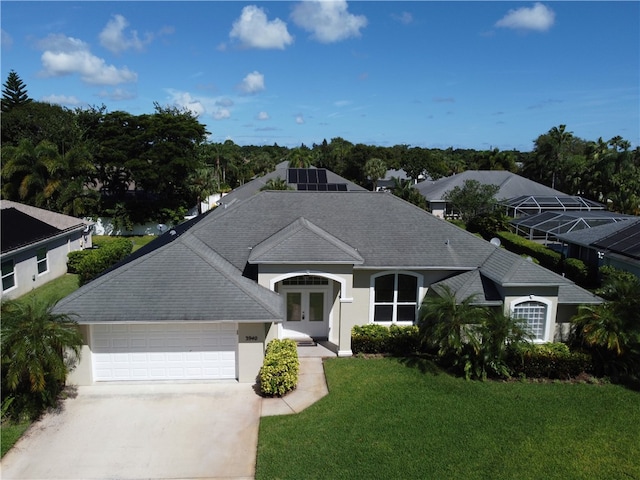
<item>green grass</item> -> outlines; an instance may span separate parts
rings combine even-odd
[[[149,243],[157,238],[157,236],[151,235],[145,235],[141,236],[129,236],[125,238],[130,239],[133,244],[132,252],[134,252],[143,246]],[[121,237],[117,236],[103,236],[93,235],[93,241],[94,245],[104,244]]]
[[[6,421],[2,423],[0,430],[0,457],[3,457],[7,451],[11,448],[24,433],[31,423],[27,421],[16,423]]]
[[[640,479],[640,394],[616,385],[505,382],[470,382],[441,373],[427,364],[408,366],[403,360],[350,358],[326,360],[325,368],[330,394],[298,415],[261,418],[256,479],[493,479]]]
[[[78,283],[78,275],[74,274],[65,274],[35,289],[19,298],[20,301],[33,297],[46,301],[48,300],[57,301],[68,295],[79,288]]]

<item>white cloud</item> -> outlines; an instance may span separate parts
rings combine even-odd
[[[225,97],[215,101],[215,105],[218,106],[225,107],[225,108],[233,106],[234,104],[233,100],[229,98]]]
[[[257,71],[248,74],[241,82],[238,87],[243,93],[248,94],[254,94],[265,89],[264,79],[264,75]]]
[[[0,35],[1,47],[4,48],[10,48],[13,44],[13,39],[10,34],[3,29],[0,29]]]
[[[48,103],[57,105],[68,106],[78,106],[82,104],[82,103],[78,98],[74,96],[58,95],[53,94],[48,96],[42,97],[42,101]]]
[[[264,111],[260,111],[262,112],[259,112],[256,118],[261,121],[269,120],[270,117],[268,113]]]
[[[231,117],[231,111],[225,108],[221,108],[213,112],[213,118],[216,120],[220,120],[227,119]]]
[[[127,37],[124,30],[130,25],[123,15],[115,14],[99,35],[101,45],[114,53],[118,53],[130,49],[138,50],[139,51],[143,49],[145,44],[150,42],[150,36],[144,42],[139,39],[137,31],[132,30]]]
[[[263,9],[254,5],[250,5],[243,8],[241,15],[233,24],[232,30],[229,35],[231,39],[237,39],[244,47],[267,49],[283,49],[288,45],[293,44],[293,37],[288,33],[286,23],[278,18],[269,22],[266,14]]]
[[[304,124],[305,122],[304,117],[302,114],[298,114],[295,116],[295,120],[296,124]]]
[[[170,94],[171,101],[175,106],[189,110],[192,114],[198,117],[205,113],[206,109],[202,102],[198,99],[193,98],[190,93],[170,89],[166,91]]]
[[[106,64],[105,60],[96,56],[91,53],[87,44],[81,40],[59,34],[50,36],[39,42],[40,48],[44,50],[41,59],[44,69],[41,73],[45,76],[60,76],[78,74],[85,83],[97,85],[114,85],[137,81],[137,73],[130,71],[127,67],[121,68]]]
[[[495,24],[496,27],[500,27],[523,30],[528,30],[545,31],[549,30],[555,21],[555,12],[541,3],[535,3],[533,7],[529,8],[525,7],[509,11],[506,15]]]
[[[354,15],[348,12],[348,6],[346,0],[330,1],[317,1],[305,1],[297,4],[293,9],[291,17],[295,24],[307,31],[311,32],[313,38],[323,43],[330,43],[337,42],[352,37],[360,37],[360,28],[364,28],[367,24],[367,20],[365,16],[361,15]]]
[[[411,13],[404,11],[400,14],[392,14],[392,18],[393,18],[403,24],[407,25],[413,22],[413,17]]]

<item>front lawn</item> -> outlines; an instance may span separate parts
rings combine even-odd
[[[466,381],[440,372],[426,363],[411,366],[401,359],[340,358],[327,360],[325,366],[330,395],[298,415],[261,418],[256,474],[256,479],[483,479],[627,479],[640,477],[640,394],[616,385]]]
[[[0,457],[3,457],[6,452],[16,443],[26,430],[30,426],[31,422],[25,421],[17,423],[9,421],[4,421],[0,428],[0,436],[1,440]]]
[[[78,279],[78,275],[68,273],[43,285],[20,297],[19,300],[22,301],[26,300],[32,297],[36,297],[40,300],[47,302],[48,301],[58,301],[72,293],[79,288]]]

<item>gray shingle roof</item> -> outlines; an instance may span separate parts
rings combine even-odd
[[[506,286],[525,286],[554,285],[571,284],[571,281],[509,251],[495,247],[494,252],[486,258],[480,268],[481,273],[497,283]]]
[[[222,205],[232,206],[239,202],[250,198],[261,191],[261,188],[265,186],[269,180],[280,178],[284,180],[288,180],[288,161],[284,161],[277,165],[275,170],[264,175],[256,178],[237,188],[225,195],[218,203]],[[337,184],[338,183],[347,184],[347,191],[366,191],[366,189],[326,169],[327,179],[327,183]],[[295,185],[289,185],[295,189]]]
[[[191,229],[193,234],[239,269],[244,269],[252,249],[301,217],[347,245],[357,249],[363,260],[361,268],[390,267],[416,267],[433,268],[444,267],[451,270],[476,268],[494,248],[489,243],[388,193],[363,191],[359,192],[325,192],[263,191],[229,209],[219,208]]]
[[[443,292],[445,286],[455,293],[456,300],[461,302],[472,295],[474,298],[472,305],[495,306],[502,305],[502,300],[494,284],[480,273],[478,269],[457,275],[431,285],[432,289],[439,293]]]
[[[155,322],[168,321],[281,321],[284,316],[284,304],[281,296],[242,276],[236,269],[198,239],[187,232],[172,242],[124,264],[89,283],[58,303],[54,311],[72,313],[79,315],[79,323],[149,321]]]
[[[433,201],[442,200],[445,194],[457,186],[462,187],[466,180],[476,180],[482,184],[490,184],[499,186],[500,189],[496,195],[496,199],[507,199],[523,195],[534,196],[567,196],[566,194],[551,188],[530,180],[508,171],[487,171],[469,170],[459,174],[434,180],[429,180],[419,183],[414,187],[429,201]]]
[[[359,265],[364,261],[355,248],[348,245],[305,219],[301,217],[289,225],[265,240],[252,249],[248,259],[248,263],[255,264],[267,263],[274,264],[350,264]]]

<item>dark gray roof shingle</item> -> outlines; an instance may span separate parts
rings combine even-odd
[[[347,264],[358,265],[363,263],[363,259],[358,253],[356,249],[348,245],[305,219],[302,216],[252,249],[247,262],[252,264],[269,263],[274,264]]]
[[[284,314],[284,300],[277,294],[244,277],[231,265],[197,239],[187,233],[176,240],[130,262],[126,263],[89,283],[58,303],[54,310],[79,315],[79,323],[148,321],[156,322],[161,321],[282,321]]]

